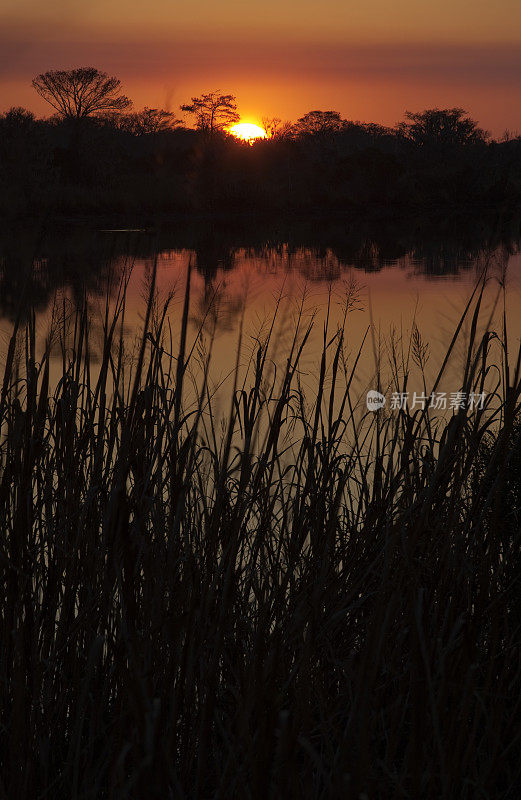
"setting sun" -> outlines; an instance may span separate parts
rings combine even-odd
[[[229,129],[232,134],[238,138],[250,142],[256,139],[267,137],[266,131],[261,127],[255,124],[246,122],[242,122],[233,126]]]

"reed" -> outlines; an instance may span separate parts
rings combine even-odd
[[[428,410],[363,413],[352,388],[360,358],[345,359],[345,332],[326,325],[314,396],[302,388],[299,366],[311,329],[300,315],[282,371],[271,368],[275,321],[257,341],[245,369],[240,336],[224,421],[217,413],[210,379],[211,345],[189,337],[190,273],[187,279],[179,338],[169,328],[170,299],[159,303],[152,273],[140,344],[130,364],[125,341],[125,283],[112,308],[107,300],[101,361],[93,364],[91,322],[86,300],[69,317],[59,306],[41,358],[34,313],[15,324],[6,359],[0,399],[1,641],[0,798],[23,800],[274,798],[516,798],[521,786],[520,537],[520,356],[509,365],[507,333],[477,335],[485,280],[477,286],[450,345],[447,362],[467,319],[471,327],[460,387],[469,392],[498,377],[483,409],[434,419]],[[394,379],[398,389],[406,387],[408,371],[395,352]],[[423,369],[426,350],[415,333],[410,351]],[[61,376],[55,387],[50,377],[57,350],[61,352]]]

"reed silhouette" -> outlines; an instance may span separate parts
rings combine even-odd
[[[15,320],[4,366],[0,405],[0,504],[2,607],[0,614],[1,729],[0,782],[3,797],[112,798],[218,797],[381,798],[392,796],[435,798],[516,797],[521,786],[519,755],[520,506],[519,495],[521,352],[509,362],[506,329],[477,336],[485,279],[478,284],[463,313],[432,389],[436,389],[468,318],[470,334],[461,367],[461,390],[480,391],[494,377],[485,406],[472,414],[463,409],[438,419],[427,410],[363,413],[353,387],[360,355],[345,353],[345,331],[325,329],[315,392],[303,391],[299,366],[310,335],[310,325],[298,315],[281,372],[272,369],[276,313],[243,365],[240,336],[225,416],[219,418],[209,376],[211,349],[202,324],[194,342],[188,335],[191,299],[189,267],[179,337],[175,342],[167,322],[171,297],[159,300],[152,270],[139,347],[130,361],[124,335],[125,275],[112,301],[107,298],[101,359],[91,363],[92,324],[86,302],[79,297],[72,316],[57,305],[48,338],[39,342],[33,313]],[[396,342],[392,385],[399,392],[407,386],[409,359],[424,367],[424,347],[417,335],[410,345]],[[52,377],[51,352],[60,363],[59,381]],[[353,301],[346,297],[345,324]]]

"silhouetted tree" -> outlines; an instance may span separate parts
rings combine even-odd
[[[22,107],[13,107],[6,112],[0,115],[0,179],[4,203],[9,195],[7,189],[8,185],[16,188],[15,194],[18,201],[31,196],[33,192],[38,192],[40,187],[45,184],[46,179],[50,177],[48,169],[50,162],[47,146],[47,138],[45,134],[45,126],[36,120],[33,113]],[[8,205],[13,205],[8,201]]]
[[[123,113],[116,111],[110,111],[96,115],[97,122],[110,129],[128,133],[133,133],[133,124],[134,114],[128,113]]]
[[[119,112],[131,107],[131,102],[128,97],[120,93],[120,80],[92,67],[85,67],[68,70],[54,70],[43,73],[33,79],[32,84],[39,95],[56,110],[60,117],[67,119],[80,119],[101,114],[107,112]]]
[[[225,128],[238,122],[240,118],[237,108],[236,97],[230,94],[220,94],[217,90],[198,97],[192,97],[190,104],[184,104],[180,106],[181,110],[187,112],[195,117],[197,127],[211,135],[216,131],[221,131]]]
[[[325,111],[315,110],[309,112],[302,117],[298,119],[293,128],[295,134],[300,136],[303,135],[311,135],[327,133],[337,131],[342,129],[343,121],[339,113],[334,111]]]
[[[398,129],[402,136],[417,146],[425,147],[439,145],[462,146],[484,142],[489,138],[489,134],[477,126],[476,122],[468,117],[466,111],[461,108],[441,109],[436,108],[418,112],[406,112],[405,116],[408,121],[399,124]]]
[[[0,115],[0,123],[3,130],[24,131],[30,130],[35,126],[36,122],[35,115],[30,111],[22,107],[11,107],[8,111]]]
[[[284,122],[279,118],[262,117],[262,125],[269,139],[280,139],[288,137],[292,130],[292,125],[289,121]]]
[[[141,111],[129,115],[129,127],[132,132],[138,135],[144,135],[158,133],[172,130],[182,122],[176,118],[174,112],[168,111],[164,109],[158,109],[146,107]]]

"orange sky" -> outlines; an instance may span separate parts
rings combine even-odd
[[[88,4],[74,0],[49,0],[45,5],[35,0],[2,0],[0,19],[0,110],[19,103],[45,114],[45,106],[30,87],[31,77],[46,69],[93,65],[119,76],[136,107],[161,105],[176,108],[193,94],[216,88],[236,94],[242,116],[258,122],[265,115],[294,120],[312,108],[335,109],[347,118],[393,124],[402,118],[403,111],[435,106],[463,105],[483,126],[499,136],[505,129],[521,131],[521,0],[323,0],[322,4],[314,0],[212,0],[91,0]]]

